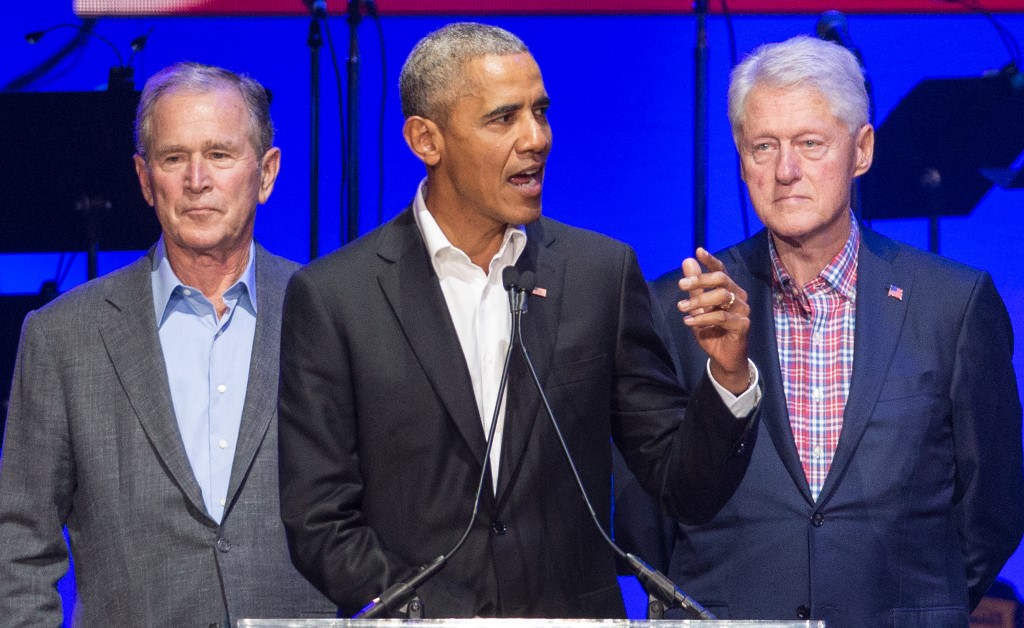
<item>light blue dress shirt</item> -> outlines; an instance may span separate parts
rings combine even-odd
[[[256,322],[255,272],[254,268],[255,246],[251,243],[248,264],[238,280],[222,295],[227,311],[218,319],[214,306],[198,289],[182,284],[170,267],[162,237],[156,247],[151,276],[157,325],[175,414],[185,450],[195,477],[201,489],[208,514],[218,523],[222,520],[247,387]]]

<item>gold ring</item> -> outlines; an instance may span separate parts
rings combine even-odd
[[[733,291],[729,291],[729,298],[728,302],[719,307],[722,311],[729,311],[734,304],[736,300],[736,295]]]

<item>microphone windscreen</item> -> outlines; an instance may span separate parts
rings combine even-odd
[[[818,38],[827,41],[843,44],[847,38],[848,28],[848,23],[844,14],[835,10],[830,10],[823,13],[816,24],[816,34]]]
[[[504,289],[507,291],[518,285],[520,278],[520,274],[518,269],[513,266],[506,266],[502,272],[502,280]]]
[[[527,270],[522,273],[519,279],[518,286],[519,290],[525,293],[531,293],[536,285],[536,276],[533,271]]]

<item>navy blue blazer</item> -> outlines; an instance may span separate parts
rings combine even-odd
[[[768,237],[764,231],[720,254],[734,280],[748,291],[751,310],[750,352],[762,375],[763,397],[757,447],[743,482],[725,507],[706,524],[678,526],[668,575],[720,618],[826,619],[829,626],[966,626],[969,613],[1019,543],[1024,525],[1024,486],[1021,449],[1021,408],[1012,363],[1012,331],[1007,311],[988,274],[896,242],[865,228],[859,253],[854,366],[841,436],[831,468],[818,500],[813,502],[794,444],[780,373],[772,310]],[[659,278],[653,286],[661,305],[684,385],[689,389],[704,372],[705,358],[674,306],[680,297],[676,271]],[[903,289],[902,299],[887,295],[892,285]]]

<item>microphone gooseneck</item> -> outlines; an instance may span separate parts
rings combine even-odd
[[[523,292],[519,287],[521,280],[517,269],[509,265],[503,271],[502,276],[504,289],[509,292],[510,305],[513,317],[508,348],[506,352],[493,413],[487,436],[483,462],[473,503],[473,508],[469,522],[461,537],[449,551],[421,566],[409,579],[392,585],[354,616],[353,619],[367,619],[384,617],[391,613],[400,609],[417,595],[416,589],[438,573],[446,563],[464,544],[472,530],[479,513],[480,500],[490,463],[490,457],[502,402],[509,378],[509,369],[514,341],[521,323]],[[519,299],[519,310],[516,309],[514,301],[516,294]],[[533,275],[528,272],[523,275]]]
[[[552,408],[534,367],[523,338],[521,325],[513,324],[513,331],[547,415],[553,428],[590,516],[601,536],[617,556],[627,564],[650,595],[655,597],[667,606],[681,608],[695,618],[704,619],[716,619],[715,616],[681,590],[666,576],[648,565],[633,554],[624,552],[606,533],[596,514],[556,419]],[[521,287],[526,283],[525,278],[534,283],[535,277],[531,271],[525,271],[520,282]],[[529,291],[533,289],[532,282]]]

